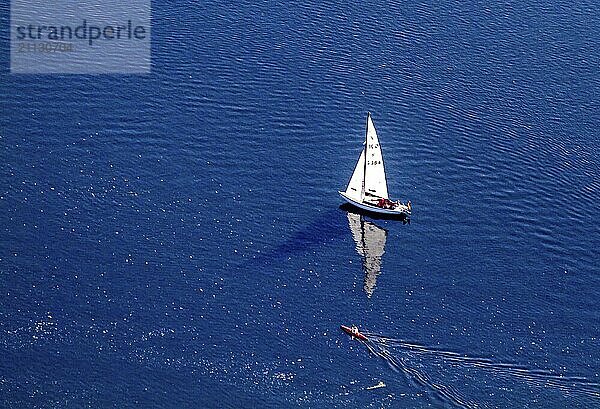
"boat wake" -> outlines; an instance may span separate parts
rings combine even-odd
[[[537,370],[514,364],[498,362],[485,358],[472,357],[453,352],[440,350],[370,333],[364,333],[367,337],[365,344],[372,354],[384,360],[393,370],[406,376],[408,380],[428,390],[434,399],[462,408],[503,407],[498,400],[504,400],[509,405],[514,405],[523,391],[529,402],[542,401],[558,393],[564,398],[569,400],[569,407],[587,407],[600,404],[600,385],[585,378],[567,376],[547,370]]]

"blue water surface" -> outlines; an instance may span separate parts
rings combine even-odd
[[[166,408],[361,407],[421,408],[426,407],[600,407],[600,286],[598,252],[600,245],[600,104],[600,11],[590,1],[518,2],[395,2],[367,0],[360,2],[152,2],[152,74],[142,75],[15,75],[9,71],[8,29],[2,31],[0,94],[0,406],[9,408],[154,407]],[[412,201],[414,210],[409,225],[393,220],[362,219],[386,232],[381,266],[372,295],[365,293],[365,263],[337,191],[345,188],[361,148],[367,110],[371,112],[383,147],[389,189],[393,197]],[[355,323],[371,332],[422,347],[422,353],[392,351],[405,367],[391,365],[339,331],[339,325]],[[486,365],[445,359],[450,353],[485,360]],[[9,9],[1,5],[3,28],[9,24]],[[381,381],[386,387],[367,391]]]

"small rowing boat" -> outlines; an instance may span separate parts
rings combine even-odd
[[[365,335],[359,332],[357,327],[355,326],[350,327],[342,325],[341,324],[340,328],[349,335],[360,340],[367,341],[368,339]]]

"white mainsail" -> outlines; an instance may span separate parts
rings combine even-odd
[[[365,142],[359,158],[345,192],[346,196],[355,201],[362,202],[366,199],[381,198],[388,198],[388,192],[382,153],[378,137],[369,112],[367,119],[367,127],[366,131]]]
[[[366,150],[366,164],[364,173],[365,187],[365,196],[375,196],[381,198],[388,198],[388,192],[382,152],[378,137],[370,114],[369,112],[367,121],[366,144],[364,150]]]

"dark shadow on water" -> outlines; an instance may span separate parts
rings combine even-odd
[[[315,218],[311,220],[307,220],[303,226],[299,226],[298,230],[291,232],[290,236],[282,240],[273,240],[272,246],[262,249],[258,253],[251,255],[237,267],[244,268],[251,264],[270,264],[279,260],[286,259],[292,255],[305,254],[310,251],[326,245],[336,238],[343,234],[344,228],[342,219],[335,216],[336,210],[333,208],[328,211],[319,215]],[[361,210],[349,204],[345,204],[338,207],[342,210],[346,211],[349,217],[355,215],[362,218],[364,216],[374,220],[391,220],[400,221],[404,224],[410,223],[410,219],[403,215],[383,215]]]
[[[311,220],[307,220],[305,225],[298,226],[297,230],[291,231],[289,237],[282,239],[273,239],[271,245],[252,255],[241,263],[240,268],[246,268],[250,265],[270,265],[288,259],[292,256],[305,255],[312,251],[316,251],[331,244],[331,242],[341,235],[345,229],[343,223],[343,219],[335,216],[336,211],[332,209]]]

